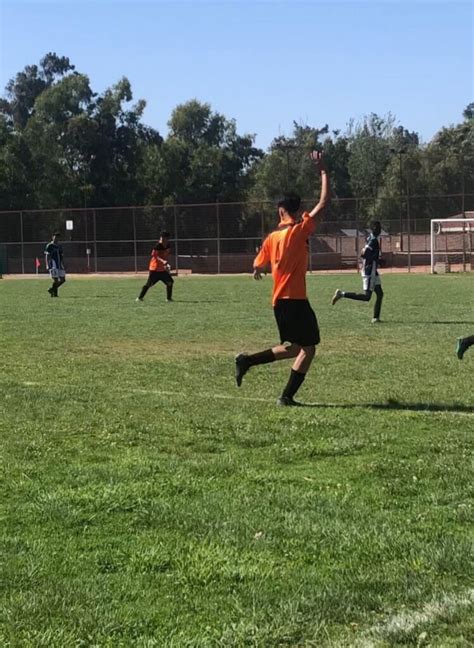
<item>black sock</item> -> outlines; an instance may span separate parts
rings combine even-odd
[[[144,285],[141,290],[139,297],[140,300],[143,299],[146,294],[148,290],[148,286],[146,285]]]
[[[304,382],[306,374],[298,372],[292,369],[290,373],[290,377],[286,386],[282,394],[282,397],[292,398],[297,392],[303,382]]]
[[[371,296],[371,292],[359,293],[350,292],[346,291],[343,291],[343,295],[342,293],[343,298],[346,298],[359,301],[370,301]]]
[[[273,353],[272,348],[264,351],[260,352],[247,356],[247,359],[249,366],[252,366],[269,363],[275,361],[275,357]]]
[[[173,284],[167,284],[166,286],[167,296],[167,300],[171,300],[172,298]]]

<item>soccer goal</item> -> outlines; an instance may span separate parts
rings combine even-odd
[[[431,220],[430,248],[431,254],[431,272],[436,273],[449,272],[453,271],[458,272],[464,272],[474,270],[474,219],[460,218],[453,218],[449,219],[435,219]]]

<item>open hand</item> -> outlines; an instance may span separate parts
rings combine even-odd
[[[323,156],[322,152],[314,150],[310,153],[310,158],[317,168],[320,169],[324,168],[324,163]]]

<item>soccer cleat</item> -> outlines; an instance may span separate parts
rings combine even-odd
[[[143,302],[143,298],[137,297],[135,301],[138,302]]]
[[[245,354],[240,354],[235,357],[235,375],[237,386],[240,387],[244,376],[247,372],[249,370],[250,366],[248,362],[248,356]]]
[[[53,297],[56,295],[54,295],[54,291],[52,287],[51,286],[48,290],[48,292],[52,298]]]
[[[169,298],[166,300],[168,303],[173,302],[173,299],[171,298]]]
[[[296,401],[291,397],[285,396],[281,396],[281,397],[277,399],[277,405],[280,406],[286,407],[297,406],[297,407],[302,405],[300,403]]]
[[[468,347],[464,338],[458,338],[456,346],[456,352],[458,359],[462,360],[464,354]]]
[[[333,299],[332,297],[331,304],[333,305],[342,298],[342,291],[339,289],[337,289],[334,294]]]
[[[381,322],[380,318],[374,318],[376,317],[372,318],[371,322],[374,324],[378,323],[382,323]]]

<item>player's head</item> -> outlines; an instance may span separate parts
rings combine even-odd
[[[374,235],[376,236],[380,235],[382,229],[380,221],[375,221],[371,222],[370,228]]]
[[[161,231],[160,236],[160,242],[165,243],[167,243],[170,237],[170,233],[167,231]]]
[[[60,239],[60,233],[58,232],[54,232],[52,235],[52,241],[55,242]]]
[[[295,193],[288,193],[283,196],[278,202],[277,204],[280,221],[288,220],[289,218],[294,219],[297,217],[300,208],[301,200],[300,196]]]

